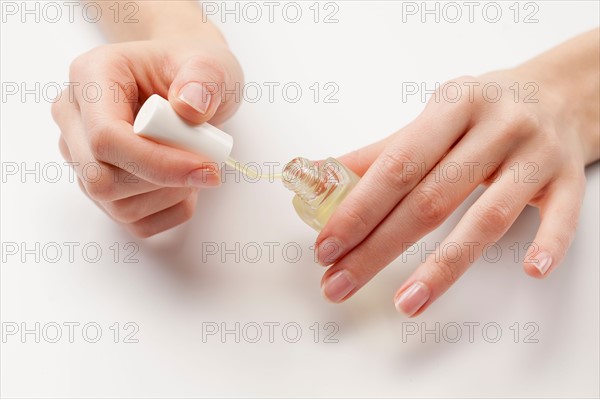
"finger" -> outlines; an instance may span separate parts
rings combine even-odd
[[[480,123],[470,130],[452,149],[444,158],[394,209],[363,242],[341,257],[339,261],[326,272],[322,280],[323,294],[330,300],[334,302],[345,300],[371,279],[382,269],[421,238],[443,222],[473,191],[481,183],[492,181],[502,177],[499,167],[505,160],[512,147],[504,144],[506,127],[497,123]],[[342,271],[349,282],[344,290],[330,280],[334,274]],[[328,247],[330,255],[335,246]],[[477,154],[477,158],[473,159],[473,154]],[[338,276],[337,282],[342,281]]]
[[[535,238],[524,259],[524,269],[527,274],[536,278],[542,278],[546,276],[561,263],[574,237],[585,189],[585,175],[578,172],[574,176],[553,182],[545,194],[545,199],[540,207],[541,217],[541,223]]]
[[[60,146],[63,156],[71,163],[79,178],[83,181],[86,191],[96,200],[105,202],[119,199],[158,189],[159,187],[136,177],[131,172],[96,160],[89,149],[79,111],[76,105],[68,100],[66,96],[62,96],[53,110],[53,115],[62,132]],[[135,168],[135,164],[123,165],[131,170]],[[68,160],[66,155],[70,156]]]
[[[317,238],[317,258],[321,264],[327,265],[337,261],[336,257],[331,258],[331,251],[327,252],[326,248],[334,245],[339,248],[337,258],[341,257],[362,241],[411,190],[420,182],[423,177],[444,155],[464,133],[470,121],[470,115],[467,107],[442,107],[434,115],[434,108],[426,109],[423,115],[399,132],[374,162],[356,186],[336,210]]]
[[[79,90],[75,91],[75,97],[81,110],[81,116],[87,139],[87,145],[94,159],[118,167],[130,164],[132,174],[157,186],[184,187],[202,187],[219,185],[220,181],[215,171],[215,165],[198,155],[151,141],[134,134],[133,129],[133,105],[124,99],[132,96],[126,94],[122,87],[133,82],[124,82],[109,78],[114,72],[114,68],[101,64],[97,66],[92,65],[88,68],[80,69],[73,79],[81,85],[94,84],[103,89],[103,94],[91,101]]]
[[[190,188],[163,188],[151,192],[145,193],[119,200],[100,204],[108,211],[111,217],[118,222],[125,223],[132,223],[176,205],[190,196],[195,193],[198,189]]]
[[[142,238],[146,238],[154,235],[183,223],[191,219],[195,210],[198,192],[195,192],[183,201],[167,209],[149,216],[131,224],[124,225],[133,235]]]
[[[393,134],[388,137],[359,149],[338,157],[337,159],[359,176],[363,176],[377,158],[395,137]]]
[[[68,162],[72,162],[72,157],[69,150],[67,145],[62,135],[59,138],[59,148],[60,152],[64,159]]]
[[[413,207],[413,221],[427,228],[424,232],[429,232],[443,221],[473,190],[478,184],[494,178],[493,174],[500,164],[515,145],[513,138],[528,134],[532,127],[518,119],[507,122],[502,120],[479,123],[468,131],[441,161],[430,170],[426,178],[430,184],[420,184],[408,194],[413,200],[406,202]],[[322,241],[317,250],[318,260],[325,265],[333,263],[355,248],[365,238],[355,234],[351,226],[338,227],[339,234],[351,236],[350,240],[339,239],[335,237]],[[367,224],[361,213],[355,209],[350,210],[354,193],[350,193],[335,213],[343,213],[347,220],[353,220],[361,227]],[[334,214],[325,229],[334,228],[334,223],[338,220]],[[477,154],[477,160],[473,160],[473,154]],[[403,218],[399,223],[407,223]]]
[[[237,108],[236,96],[227,96],[222,94],[235,92],[240,90],[239,82],[232,79],[232,74],[226,72],[225,67],[221,62],[205,56],[194,56],[187,60],[179,69],[169,89],[169,101],[176,112],[190,122],[198,124],[212,120],[218,110],[231,114],[231,108]]]
[[[85,195],[103,212],[108,216],[118,222],[135,236],[142,238],[146,238],[182,223],[188,220],[192,217],[197,199],[197,190],[192,189],[191,195],[189,194],[181,201],[170,207],[157,212],[131,223],[120,221],[107,209],[105,205],[97,201],[90,197],[80,179],[78,177],[78,184]],[[180,192],[190,189],[172,189],[166,188],[156,191],[176,190]]]
[[[501,147],[497,143],[499,135],[493,133],[499,128],[488,124],[481,124],[472,129],[448,154],[404,199],[364,241],[343,257],[323,276],[323,293],[330,301],[338,302],[347,298],[374,277],[377,273],[420,238],[432,230],[447,218],[473,191],[481,183],[488,180],[505,158],[509,149],[497,150]],[[337,284],[332,282],[332,275],[342,271],[353,285],[347,285],[346,290],[339,289],[339,274]],[[470,161],[475,152],[481,161]],[[335,247],[329,249],[331,254]]]
[[[514,176],[506,168],[497,183],[493,183],[481,196],[460,220],[458,224],[432,255],[428,256],[425,262],[419,266],[400,288],[396,294],[394,300],[397,310],[410,316],[416,315],[422,312],[448,289],[487,248],[494,245],[507,231],[528,203],[536,194],[544,184],[515,181]]]
[[[111,216],[108,212],[101,204],[101,203],[92,198],[88,192],[81,178],[77,177],[77,182],[80,189],[87,198],[97,207],[110,218]]]

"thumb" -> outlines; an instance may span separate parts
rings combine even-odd
[[[217,114],[221,114],[222,108],[226,108],[222,102],[222,93],[231,83],[226,82],[227,74],[224,67],[220,62],[197,56],[189,59],[181,66],[169,89],[168,99],[174,110],[182,117],[192,123],[200,124],[211,120]]]

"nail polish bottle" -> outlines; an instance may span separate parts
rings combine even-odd
[[[158,95],[154,94],[148,98],[138,112],[133,125],[134,133],[162,144],[186,150],[203,156],[207,161],[220,165],[228,161],[233,145],[233,137],[208,123],[192,125],[181,118],[173,109],[168,101]]]
[[[296,158],[284,166],[283,175],[283,185],[295,193],[292,203],[296,211],[302,220],[318,232],[323,228],[335,210],[356,184],[360,178],[336,159],[329,158],[318,164],[304,158]]]
[[[233,145],[233,138],[224,132],[209,124],[191,125],[178,116],[167,100],[157,95],[153,95],[148,98],[139,111],[134,122],[133,130],[137,134],[157,142],[199,154],[208,160],[219,165],[227,164],[249,177],[282,179],[285,186],[296,194],[292,202],[296,211],[302,220],[318,232],[322,229],[337,207],[357,183],[360,178],[336,159],[329,158],[322,162],[316,163],[303,158],[297,158],[286,164],[282,174],[267,175],[257,174],[247,169],[240,168],[238,162],[230,156]]]
[[[208,123],[197,125],[190,124],[181,118],[173,109],[168,101],[155,93],[146,100],[136,116],[133,126],[134,133],[162,144],[182,149],[200,155],[206,159],[207,163],[212,163],[221,168],[225,164],[252,179],[276,179],[281,178],[280,174],[265,175],[255,172],[251,169],[241,167],[239,162],[230,157],[233,145],[233,137]]]

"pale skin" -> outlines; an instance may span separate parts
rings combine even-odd
[[[115,23],[111,9],[116,2],[96,2],[103,7],[101,26],[106,36],[112,43],[94,49],[74,59],[70,69],[70,81],[78,82],[82,86],[89,82],[100,84],[103,94],[98,102],[86,101],[80,90],[74,90],[76,101],[70,101],[69,95],[64,95],[53,106],[52,113],[61,130],[60,150],[66,160],[74,163],[82,190],[105,212],[137,237],[148,237],[183,223],[193,216],[199,189],[219,186],[221,178],[210,161],[194,154],[151,142],[132,133],[132,125],[136,112],[145,99],[155,93],[167,98],[178,114],[192,123],[210,122],[218,125],[235,112],[240,103],[221,98],[221,91],[234,89],[236,82],[243,82],[242,70],[219,31],[209,22],[203,22],[201,10],[195,2],[178,2],[176,6],[167,2],[146,1],[138,3],[137,23]],[[84,168],[89,162],[102,168],[100,179],[88,166],[86,175]],[[122,87],[115,100],[115,82]],[[131,1],[119,2],[122,10]]]
[[[443,100],[456,98],[450,93],[438,102],[430,100],[421,115],[408,125],[386,139],[341,157],[342,161],[363,178],[338,208],[317,238],[318,258],[323,265],[333,264],[324,275],[322,285],[324,295],[333,302],[341,302],[349,298],[412,244],[437,227],[482,183],[488,187],[439,246],[440,250],[428,257],[399,288],[394,298],[396,308],[411,317],[420,314],[445,292],[480,255],[485,245],[500,240],[527,204],[539,208],[541,217],[539,229],[524,259],[524,272],[535,278],[545,278],[561,263],[573,239],[585,188],[584,167],[600,158],[599,98],[600,78],[598,29],[575,38],[513,69],[493,72],[477,77],[462,77],[447,83],[447,87],[482,87],[489,82],[500,85],[504,94],[495,103],[476,89],[472,98],[466,93],[455,102]],[[515,100],[512,89],[516,83],[522,88],[532,82],[539,90],[535,95],[537,102],[527,102],[524,94]],[[441,174],[450,165],[461,173]],[[412,165],[425,165],[415,173]]]
[[[338,158],[363,178],[340,206],[317,237],[317,255],[320,263],[329,267],[322,280],[323,295],[332,302],[344,302],[415,242],[440,225],[479,185],[488,186],[440,246],[446,250],[429,256],[400,287],[393,300],[397,309],[410,317],[422,313],[454,283],[480,255],[485,244],[500,240],[527,204],[540,208],[541,225],[524,259],[524,272],[535,278],[545,278],[561,263],[573,238],[585,189],[585,166],[600,159],[600,74],[599,31],[594,29],[512,69],[492,72],[478,77],[461,77],[446,83],[415,120],[388,138]],[[133,87],[135,102],[115,101],[111,94],[95,104],[76,96],[76,102],[61,100],[53,106],[53,115],[61,130],[60,148],[64,157],[75,164],[83,191],[110,216],[137,236],[147,237],[179,225],[192,217],[199,189],[220,185],[219,173],[202,157],[143,139],[132,133],[132,122],[141,103],[154,92],[168,98],[175,111],[192,123],[221,123],[233,114],[239,104],[222,98],[205,85],[209,82],[223,83],[227,89],[244,80],[240,67],[217,28],[203,20],[198,4],[179,2],[177,8],[161,2],[139,2],[138,24],[114,23],[111,18],[102,18],[104,34],[113,42],[80,56],[71,66],[70,79],[82,83],[94,81],[107,88],[117,81],[131,97]],[[102,178],[96,182],[85,177],[81,165],[95,161],[102,169]],[[495,102],[482,95],[481,86],[491,83],[502,88],[503,95]],[[439,173],[452,165],[452,177]],[[457,85],[464,89],[458,98],[454,90]],[[515,99],[515,86],[521,89]],[[137,181],[130,183],[132,173]]]

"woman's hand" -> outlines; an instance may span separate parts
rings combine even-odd
[[[132,126],[134,118],[142,103],[151,95],[156,93],[168,99],[178,114],[193,123],[211,122],[218,125],[234,113],[239,104],[234,95],[224,96],[226,91],[238,90],[243,78],[241,68],[218,31],[209,27],[197,31],[190,29],[174,38],[164,34],[164,39],[125,42],[101,46],[77,58],[71,65],[70,74],[71,87],[52,108],[52,113],[61,130],[60,149],[65,159],[73,164],[84,192],[114,219],[123,224],[136,236],[147,237],[187,221],[193,214],[199,188],[219,186],[219,174],[208,161],[196,155],[149,141],[134,134]],[[201,25],[201,15],[197,15],[197,25]]]
[[[454,283],[481,254],[485,246],[500,239],[528,204],[539,207],[542,224],[525,257],[524,268],[526,273],[535,278],[544,278],[561,262],[574,236],[585,187],[584,166],[599,158],[598,95],[598,32],[594,31],[516,69],[490,73],[478,78],[464,77],[445,83],[431,99],[422,114],[406,127],[386,139],[339,158],[363,178],[336,211],[317,239],[317,257],[324,266],[335,263],[325,274],[322,282],[324,295],[333,302],[340,302],[350,297],[387,265],[419,239],[439,225],[481,184],[489,186],[435,252],[426,259],[400,287],[394,299],[397,309],[411,316],[422,312]],[[571,53],[578,51],[583,55],[575,59]]]

